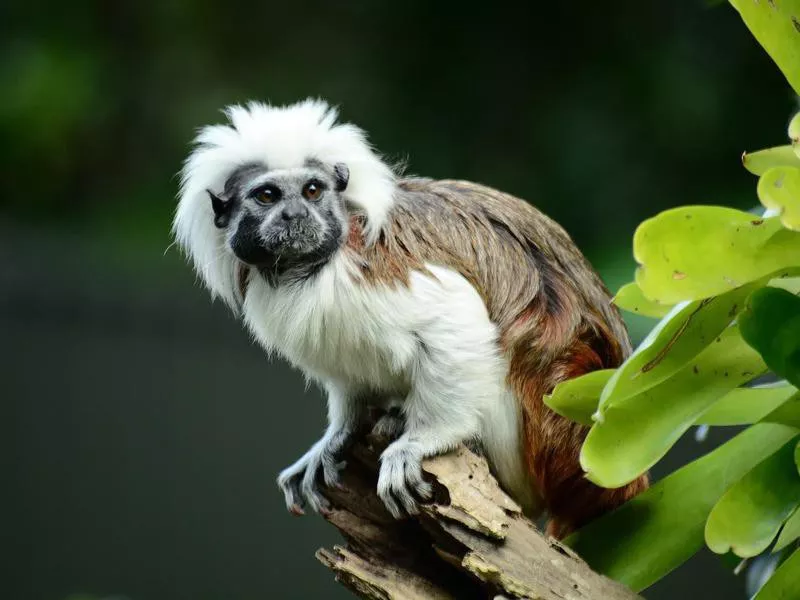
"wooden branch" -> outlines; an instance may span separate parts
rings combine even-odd
[[[484,459],[464,447],[446,455],[425,460],[424,469],[435,489],[434,503],[423,506],[421,515],[397,521],[389,514],[376,494],[378,457],[386,442],[369,436],[351,450],[341,487],[324,490],[333,508],[324,517],[344,535],[346,545],[317,551],[318,559],[333,571],[339,581],[360,597],[372,600],[474,599],[497,598],[551,600],[631,600],[639,597],[624,586],[592,571],[577,555],[554,539],[545,537],[498,486]]]

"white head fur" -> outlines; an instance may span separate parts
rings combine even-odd
[[[349,184],[343,196],[349,208],[366,216],[364,232],[368,245],[376,240],[391,207],[395,190],[395,174],[370,147],[362,130],[351,124],[336,123],[337,111],[321,100],[309,99],[289,106],[275,106],[259,103],[228,107],[225,111],[229,124],[203,127],[195,139],[195,148],[185,163],[182,173],[180,198],[173,225],[173,231],[178,243],[191,258],[197,271],[215,297],[219,297],[231,307],[237,306],[236,258],[226,246],[223,233],[214,225],[214,214],[206,190],[220,190],[229,176],[238,168],[249,163],[262,162],[270,169],[288,169],[302,166],[311,158],[329,165],[345,163],[350,171]]]

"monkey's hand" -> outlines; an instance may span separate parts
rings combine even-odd
[[[320,474],[326,486],[339,486],[339,474],[346,464],[340,459],[340,455],[350,435],[349,430],[341,430],[333,433],[329,432],[309,449],[300,459],[280,473],[277,482],[284,493],[287,509],[294,514],[303,515],[305,507],[310,506],[315,512],[326,512],[329,508],[329,502],[319,493],[318,480]]]
[[[401,518],[404,514],[416,514],[418,510],[418,502],[430,500],[432,496],[432,486],[422,478],[422,461],[426,454],[424,446],[404,435],[388,446],[381,456],[377,493],[391,514],[396,518]]]

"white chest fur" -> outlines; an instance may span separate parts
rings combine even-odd
[[[509,367],[497,344],[497,332],[477,291],[458,273],[429,265],[431,274],[412,273],[410,286],[390,289],[355,281],[346,258],[338,257],[312,280],[292,287],[272,288],[259,278],[252,280],[244,306],[244,318],[257,339],[269,350],[280,354],[321,384],[332,382],[351,390],[368,390],[402,398],[416,386],[424,386],[431,417],[444,412],[453,413],[453,426],[463,419],[474,418],[478,430],[473,433],[482,443],[499,478],[527,508],[535,504],[520,461],[518,403],[505,383]]]
[[[245,321],[258,340],[269,350],[277,352],[312,377],[323,380],[333,380],[351,387],[363,387],[377,391],[404,392],[407,387],[407,371],[419,344],[413,333],[418,325],[420,311],[415,307],[410,291],[401,287],[395,290],[378,288],[354,279],[348,259],[339,255],[314,278],[296,285],[272,288],[260,276],[251,281],[244,307]]]

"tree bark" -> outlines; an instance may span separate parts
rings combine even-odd
[[[434,502],[422,506],[420,515],[396,521],[386,510],[376,494],[378,457],[386,442],[369,436],[350,450],[340,487],[326,489],[325,493],[331,503],[331,510],[323,516],[344,535],[346,545],[317,551],[317,558],[335,573],[336,579],[362,598],[371,600],[474,599],[497,598],[551,600],[631,600],[639,597],[624,586],[592,571],[575,553],[557,541],[542,534],[531,521],[524,517],[519,506],[502,491],[490,473],[486,460],[464,447],[424,462],[424,472],[435,488]]]

